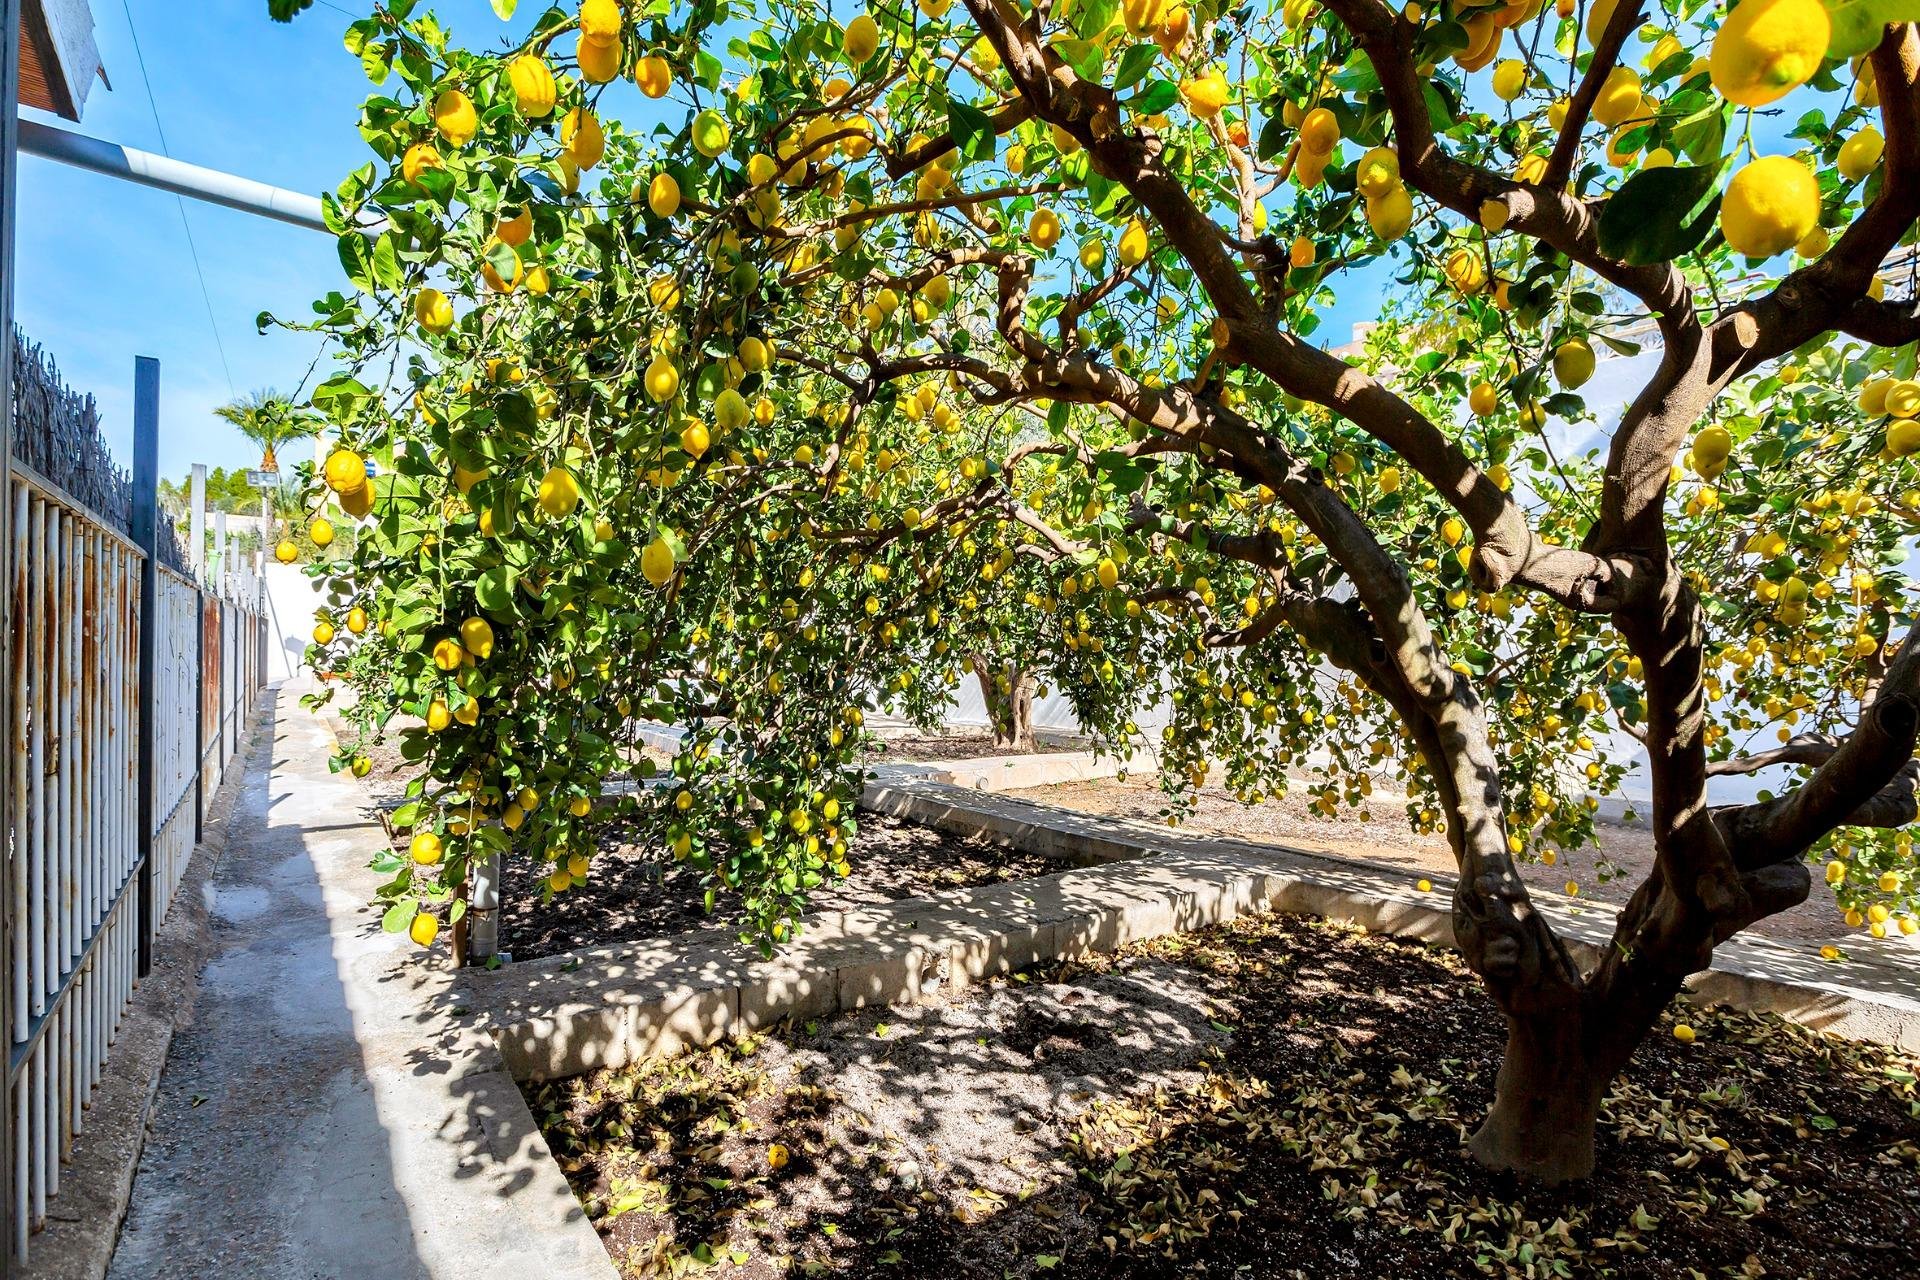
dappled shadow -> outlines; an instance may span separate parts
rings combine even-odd
[[[192,1002],[193,1021],[173,1038],[124,1227],[108,1274],[116,1280],[358,1274],[374,1258],[396,1279],[430,1274],[413,1247],[413,1224],[392,1179],[393,1155],[355,1040],[341,957],[336,957],[317,860],[327,839],[299,826],[299,796],[282,782],[292,714],[272,689],[265,696],[246,752],[229,765],[240,792],[228,825],[228,840],[205,884],[211,951]],[[350,1217],[359,1224],[351,1237],[333,1225]]]
[[[564,1165],[630,1275],[665,1274],[681,1255],[733,1258],[748,1276],[775,1276],[786,1257],[854,1276],[1479,1275],[1536,1263],[1540,1274],[1610,1273],[1631,1277],[1734,1273],[1758,1255],[1771,1273],[1826,1278],[1909,1273],[1920,1263],[1906,1211],[1920,1187],[1911,1159],[1881,1158],[1920,1139],[1912,1111],[1914,1062],[1746,1015],[1685,1011],[1699,1038],[1683,1046],[1662,1028],[1638,1053],[1609,1099],[1600,1129],[1600,1176],[1556,1191],[1478,1169],[1463,1154],[1463,1134],[1488,1103],[1504,1037],[1497,1013],[1453,955],[1322,923],[1280,916],[1135,949],[1112,967],[1054,969],[915,1010],[867,1011],[781,1028],[768,1039],[528,1090]]]

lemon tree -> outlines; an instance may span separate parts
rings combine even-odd
[[[319,479],[371,521],[330,591],[368,625],[337,629],[320,656],[351,673],[361,725],[394,728],[419,773],[403,822],[432,837],[391,862],[389,924],[432,940],[477,853],[540,858],[552,894],[591,878],[594,824],[620,811],[745,904],[752,934],[777,943],[817,883],[845,869],[862,718],[884,700],[930,715],[989,635],[1013,638],[1105,744],[1131,746],[1144,707],[1169,709],[1152,741],[1178,799],[1215,776],[1250,803],[1304,785],[1318,808],[1444,831],[1459,862],[1453,930],[1508,1025],[1508,1058],[1473,1152],[1486,1163],[1560,1179],[1588,1172],[1599,1099],[1662,1008],[1719,942],[1827,884],[1864,933],[1914,930],[1914,748],[1920,657],[1908,640],[1920,422],[1910,248],[1920,199],[1920,41],[1907,0],[1458,4],[922,1],[916,6],[592,1],[520,14],[512,35],[462,30],[400,0],[351,25],[346,42],[378,86],[360,120],[374,158],[326,200],[349,285],[315,307],[342,363],[312,395],[341,442]],[[1644,755],[1659,859],[1596,962],[1579,963],[1530,900],[1517,867],[1592,838],[1595,803]],[[651,778],[634,727],[645,718],[685,729],[669,778]],[[1321,327],[1356,298],[1376,299],[1364,339],[1334,351]],[[1711,804],[1709,778],[1774,769],[1753,802]],[[1623,402],[1589,397],[1603,353],[1640,377]],[[613,807],[595,801],[616,774],[643,784]]]

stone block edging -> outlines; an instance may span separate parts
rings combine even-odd
[[[939,989],[961,989],[989,976],[1231,921],[1248,913],[1280,911],[1351,920],[1372,931],[1452,946],[1449,882],[1420,892],[1413,876],[1277,847],[1152,833],[1144,827],[987,797],[914,779],[875,783],[862,801],[868,807],[1080,864],[1062,873],[812,917],[799,938],[769,960],[714,933],[676,942],[600,947],[488,972],[464,971],[455,989],[512,1074],[521,1080],[557,1078],[671,1054],[768,1027],[786,1018],[812,1018],[866,1005],[912,1003]],[[1695,998],[1761,1011],[1845,1036],[1920,1049],[1920,1000],[1820,983],[1795,982],[1768,972],[1765,949],[1726,944],[1713,969],[1689,982]],[[1556,925],[1581,958],[1592,958],[1611,930],[1610,915],[1584,907]]]

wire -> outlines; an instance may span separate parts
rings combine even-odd
[[[231,395],[238,396],[194,237],[184,199],[175,195],[192,262],[206,309],[212,333]],[[128,0],[121,0],[135,52],[138,65],[163,155],[171,155],[152,88],[143,52]]]

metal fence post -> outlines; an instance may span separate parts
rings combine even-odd
[[[153,850],[155,806],[152,749],[155,733],[154,694],[158,638],[157,613],[158,458],[159,362],[153,357],[136,358],[135,414],[132,477],[132,535],[145,557],[141,569],[137,695],[136,769],[136,847],[139,860],[137,931],[138,974],[143,977],[151,970],[155,899]]]
[[[206,657],[205,634],[205,591],[196,580],[193,622],[195,653],[195,671],[193,716],[194,722],[193,748],[194,758],[194,843],[196,847],[203,841],[206,794],[205,711]]]
[[[11,454],[12,450],[14,241],[17,212],[16,190],[20,12],[18,0],[0,0],[0,510],[12,511]],[[15,1169],[13,1128],[14,1080],[4,1061],[0,1063],[0,1135],[0,1280],[11,1274],[15,1249],[14,1180],[24,1172]],[[8,705],[13,659],[8,593],[0,592],[0,674],[0,723],[12,725],[12,709]],[[10,515],[0,522],[0,582],[11,582],[10,567],[14,553],[8,542],[13,523]],[[11,975],[0,981],[0,1026],[7,1029],[3,1039],[10,1048],[12,1042]],[[10,772],[19,765],[0,751],[0,797],[11,797]],[[13,927],[8,888],[11,875],[0,875],[0,920]],[[6,808],[0,824],[0,836],[9,836],[19,818],[5,799]],[[10,944],[3,953],[12,956]]]
[[[189,535],[188,558],[190,571],[197,585],[204,583],[206,556],[206,523],[205,512],[208,471],[206,464],[193,464],[191,471],[189,489]]]

